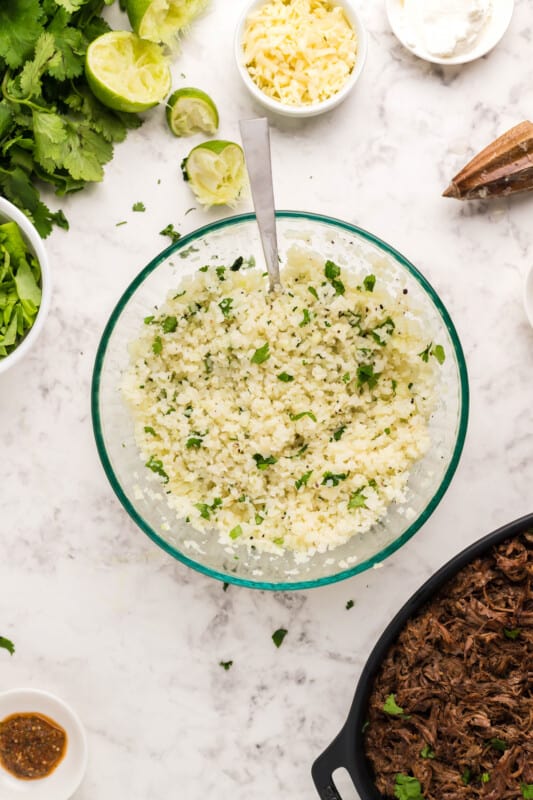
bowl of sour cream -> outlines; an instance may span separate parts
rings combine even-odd
[[[454,65],[467,63],[485,55],[498,44],[509,26],[514,8],[514,0],[386,0],[387,12],[390,24],[395,35],[406,48],[415,55],[432,63]]]

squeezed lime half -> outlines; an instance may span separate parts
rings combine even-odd
[[[232,204],[237,201],[247,183],[244,153],[240,145],[233,142],[221,140],[211,140],[194,147],[182,164],[182,169],[185,180],[189,182],[192,190],[200,203],[206,206]]]
[[[127,0],[126,5],[127,14],[133,29],[142,38],[158,43],[163,43],[169,46],[175,45],[180,31],[192,22],[206,7],[208,0]]]
[[[170,97],[167,102],[166,116],[169,129],[178,137],[187,136],[197,133],[204,133],[212,136],[218,128],[219,116],[217,108],[211,97],[201,90],[191,87],[185,87],[175,91]]]
[[[142,112],[156,105],[166,97],[171,87],[171,76],[168,61],[159,45],[142,39],[134,33],[126,31],[111,31],[100,36],[91,43],[87,51],[85,68],[87,80],[92,91],[101,102],[114,110],[124,112]]]

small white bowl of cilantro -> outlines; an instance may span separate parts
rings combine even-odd
[[[41,238],[34,226],[24,214],[7,200],[0,198],[0,373],[4,372],[22,359],[34,344],[43,327],[50,303],[51,281],[47,255]]]

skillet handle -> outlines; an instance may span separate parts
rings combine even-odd
[[[346,754],[347,748],[344,729],[343,729],[329,746],[315,761],[312,767],[312,777],[321,800],[343,800],[333,780],[332,776],[336,769],[341,768],[345,768],[353,779]]]

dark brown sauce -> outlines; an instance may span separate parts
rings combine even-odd
[[[41,713],[16,713],[9,716],[0,722],[0,761],[6,770],[16,777],[25,780],[32,780],[44,778],[53,772],[64,756],[67,748],[67,735],[64,729],[53,720],[42,714]]]

